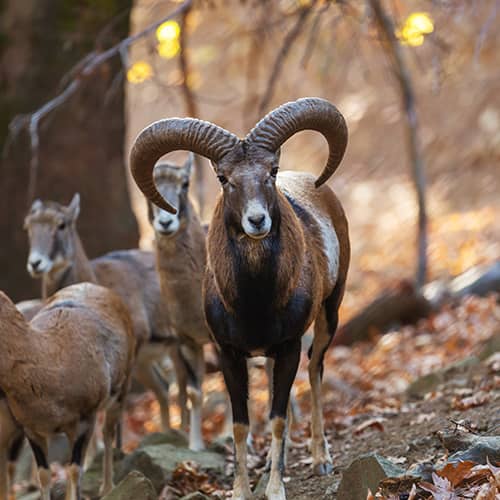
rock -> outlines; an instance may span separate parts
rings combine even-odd
[[[205,495],[200,492],[194,492],[192,493],[182,497],[180,500],[210,500],[208,496]]]
[[[385,478],[403,476],[406,472],[383,457],[376,454],[369,454],[356,458],[343,473],[339,487],[337,496],[338,500],[366,500],[368,488],[374,493],[377,489],[380,481]]]
[[[81,487],[83,495],[92,498],[99,498],[99,492],[102,482],[102,471],[103,453],[102,451],[97,454],[89,468],[84,473],[82,479]],[[114,448],[114,472],[115,482],[118,481],[117,474],[119,463],[126,455],[120,450]]]
[[[265,498],[265,492],[270,476],[270,472],[268,471],[264,471],[258,481],[255,487],[254,492],[254,497],[257,498]]]
[[[480,360],[484,361],[491,356],[500,351],[500,332],[498,332],[490,338],[483,346],[478,356]]]
[[[182,447],[187,448],[189,444],[189,440],[187,435],[184,431],[173,429],[167,431],[162,433],[154,433],[146,435],[137,448],[143,448],[149,446],[164,444],[169,444],[178,447]]]
[[[186,461],[192,461],[198,463],[202,469],[218,473],[222,473],[224,469],[224,457],[219,454],[208,451],[193,452],[187,448],[181,448],[168,444],[158,444],[160,445],[145,446],[136,450],[125,458],[119,465],[115,476],[117,481],[122,479],[133,470],[139,471],[147,477],[152,483],[158,495],[164,486],[171,478],[173,472],[180,463]]]
[[[155,491],[151,481],[138,471],[132,471],[108,494],[101,499],[104,500],[157,500],[158,496]]]
[[[439,437],[446,449],[453,454],[449,456],[448,463],[456,463],[462,461],[471,461],[482,464],[486,464],[487,457],[491,463],[500,461],[500,436],[480,436],[469,433],[457,432],[451,433],[438,433]]]
[[[479,363],[479,358],[475,356],[470,356],[435,372],[425,375],[414,380],[409,386],[406,391],[407,396],[411,398],[421,398],[426,394],[435,390],[443,383],[450,379],[450,375],[453,374],[464,372],[469,368]]]

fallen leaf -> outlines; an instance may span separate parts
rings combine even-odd
[[[433,494],[434,500],[458,500],[459,498],[456,494],[449,480],[440,476],[433,472],[432,475],[433,480],[433,484],[423,481],[418,484],[424,490],[429,492]]]
[[[372,428],[382,432],[384,431],[384,425],[381,423],[387,419],[381,418],[372,418],[363,422],[355,428],[354,433],[355,435],[359,435],[367,429]]]
[[[472,396],[460,399],[458,398],[454,398],[452,405],[453,408],[462,411],[471,408],[480,406],[490,401],[490,395],[484,391],[480,391]]]
[[[460,462],[456,465],[451,463],[448,464],[440,470],[436,472],[440,477],[445,478],[450,481],[452,487],[459,485],[467,476],[471,470],[475,466],[474,462],[468,461],[463,461],[465,462]]]

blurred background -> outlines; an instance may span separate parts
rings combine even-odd
[[[388,41],[370,2],[313,0],[180,2],[151,0],[56,1],[3,1],[0,19],[0,85],[1,209],[0,286],[16,299],[36,297],[38,288],[25,271],[27,239],[21,225],[28,206],[37,197],[68,203],[76,190],[83,195],[79,229],[90,258],[112,249],[137,246],[151,247],[151,232],[142,199],[127,178],[127,151],[137,132],[152,121],[165,117],[195,115],[244,136],[260,117],[279,104],[303,96],[321,96],[335,103],[347,118],[351,137],[344,161],[330,183],[346,207],[352,232],[353,258],[343,314],[348,315],[392,280],[415,275],[417,263],[417,223],[419,210],[412,167],[416,164],[408,141],[409,116],[403,96],[407,83],[412,91],[411,105],[418,121],[414,128],[428,216],[427,280],[456,275],[477,264],[492,262],[500,255],[498,212],[499,205],[500,105],[498,2],[389,1],[380,6],[394,28],[394,40]],[[283,149],[281,168],[319,172],[328,151],[320,135],[304,132],[291,139]],[[194,195],[208,221],[219,187],[206,159],[199,160]],[[392,53],[394,41],[404,67],[406,83],[398,75],[400,69]],[[181,12],[171,20],[157,24],[176,9]]]
[[[16,300],[40,297],[40,286],[26,271],[28,240],[23,228],[24,216],[36,197],[68,204],[76,191],[82,198],[78,228],[89,258],[120,248],[153,248],[145,201],[128,177],[128,152],[135,135],[152,121],[173,116],[193,116],[214,122],[243,137],[261,117],[278,105],[305,96],[320,96],[333,102],[347,118],[350,136],[345,158],[329,183],[344,205],[350,225],[352,257],[337,344],[327,355],[325,375],[325,413],[335,462],[344,467],[361,452],[377,449],[409,465],[420,460],[440,461],[439,443],[426,441],[432,432],[464,417],[488,430],[498,428],[500,360],[477,363],[464,375],[442,370],[473,355],[484,361],[498,351],[500,267],[500,1],[444,0],[2,0],[0,6],[0,288]],[[326,143],[318,133],[301,132],[284,144],[280,168],[319,173],[327,157]],[[159,429],[159,408],[150,393],[132,403],[126,416],[125,450],[133,450],[144,434]],[[204,220],[208,222],[220,188],[208,161],[198,157],[191,192]],[[204,437],[210,441],[222,427],[224,407],[217,395],[224,391],[220,374],[211,374],[207,380]],[[316,483],[299,468],[291,472],[294,498],[322,498],[329,478]],[[223,479],[201,479],[192,471],[182,493],[199,490],[221,499],[229,487],[230,466]],[[258,420],[265,421],[267,396],[266,376],[261,369],[252,378]],[[301,410],[308,412],[307,370],[303,363],[294,386]],[[256,440],[254,464],[265,465],[266,439]],[[308,465],[305,445],[293,454],[297,464]],[[299,440],[308,438],[307,418],[295,429]],[[420,441],[407,446],[409,427]],[[186,154],[176,152],[169,161],[183,163]],[[172,408],[174,426],[179,424],[179,408]],[[407,396],[423,398],[419,403],[406,404]]]

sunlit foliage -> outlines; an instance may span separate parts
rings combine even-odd
[[[160,56],[166,59],[170,59],[176,56],[180,49],[180,45],[179,38],[181,29],[179,24],[173,20],[169,20],[159,26],[156,31],[156,37],[158,41],[157,51]]]
[[[397,31],[396,35],[400,39],[401,43],[415,47],[423,44],[425,35],[432,33],[434,30],[434,24],[432,19],[428,13],[422,12],[415,12],[408,16],[402,28]]]
[[[149,79],[153,76],[153,70],[150,64],[144,61],[137,61],[131,66],[127,72],[127,79],[130,83],[137,84],[141,83]]]

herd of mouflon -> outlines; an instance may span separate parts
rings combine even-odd
[[[204,344],[214,343],[228,394],[227,407],[232,423],[235,463],[232,499],[245,500],[252,498],[247,465],[247,445],[249,434],[247,358],[264,355],[270,377],[270,424],[272,439],[268,455],[269,479],[264,493],[269,500],[286,499],[283,477],[290,392],[301,356],[301,336],[314,324],[314,338],[308,353],[311,391],[311,449],[313,473],[326,476],[334,469],[324,429],[321,395],[324,355],[336,330],[349,265],[350,251],[347,221],[339,200],[325,183],[339,166],[347,145],[347,128],[341,113],[328,101],[318,98],[305,98],[284,104],[268,114],[242,139],[213,123],[191,118],[171,118],[154,122],[138,135],[130,152],[130,170],[135,181],[147,199],[155,238],[154,251],[130,250],[114,251],[90,261],[76,229],[81,200],[77,193],[67,206],[53,201],[35,200],[24,220],[30,244],[27,271],[41,282],[40,298],[15,304],[1,291],[0,295],[0,500],[15,498],[12,490],[15,466],[25,439],[33,452],[42,500],[50,500],[51,478],[48,448],[54,435],[65,434],[70,450],[66,471],[66,500],[79,500],[82,469],[96,450],[96,421],[102,428],[104,450],[101,496],[108,494],[113,487],[113,446],[121,447],[121,417],[132,377],[153,392],[159,403],[162,429],[170,429],[169,382],[176,380],[183,429],[188,430],[189,447],[196,452],[205,448],[201,430],[205,363]],[[280,146],[295,133],[308,129],[322,133],[329,146],[329,157],[318,179],[306,172],[280,170]],[[222,188],[207,231],[190,200],[189,189],[193,153],[209,158]],[[190,151],[189,160],[181,167],[158,162],[162,156],[176,150]]]

